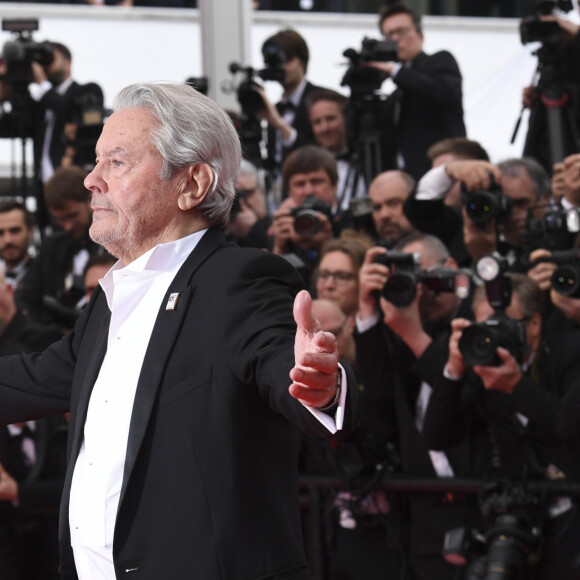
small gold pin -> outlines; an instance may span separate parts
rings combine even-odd
[[[176,307],[180,294],[181,293],[171,293],[169,297],[166,307],[166,311],[172,311],[176,309]]]

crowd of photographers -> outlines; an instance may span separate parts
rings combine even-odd
[[[360,51],[346,51],[351,64],[343,82],[351,91],[348,98],[307,81],[308,47],[294,31],[281,31],[264,43],[265,68],[257,76],[280,82],[284,93],[278,105],[270,103],[256,78],[248,77],[239,92],[245,121],[257,119],[268,126],[269,157],[259,160],[251,194],[244,186],[241,209],[229,227],[233,238],[245,244],[237,224],[242,219],[263,234],[258,245],[285,257],[300,270],[317,303],[323,328],[336,334],[344,356],[354,367],[359,379],[358,428],[327,443],[304,440],[301,466],[304,475],[330,477],[347,485],[320,492],[324,538],[316,538],[305,513],[306,543],[326,548],[313,557],[320,577],[335,579],[411,578],[429,580],[456,578],[578,578],[580,548],[575,540],[580,524],[576,495],[562,486],[580,482],[578,468],[580,273],[579,250],[580,156],[576,139],[571,144],[549,126],[553,111],[538,113],[527,151],[521,158],[492,161],[482,146],[466,136],[462,107],[461,76],[454,57],[447,52],[424,54],[420,16],[398,3],[382,11],[378,25],[384,41],[364,40]],[[557,26],[559,43],[576,43],[578,30],[543,12],[524,30],[549,44]],[[572,76],[559,85],[572,98],[563,118],[575,124],[577,86]],[[525,105],[544,104],[547,79],[534,88],[524,90]],[[271,215],[244,216],[255,195],[264,196]],[[388,77],[396,89],[386,99],[375,95]],[[410,482],[403,494],[388,487],[399,476]],[[474,491],[453,484],[464,480],[479,483]]]
[[[331,481],[304,512],[304,535],[314,577],[318,580],[423,580],[515,578],[556,580],[580,578],[578,494],[562,484],[580,483],[577,453],[580,436],[580,249],[580,153],[561,144],[562,159],[554,159],[553,130],[535,131],[537,155],[492,162],[482,145],[466,136],[462,105],[462,78],[454,57],[447,51],[425,54],[420,14],[397,2],[379,13],[380,42],[365,38],[360,50],[346,51],[351,64],[343,80],[350,97],[307,81],[309,47],[297,31],[285,29],[268,38],[263,46],[265,68],[258,71],[237,64],[231,69],[245,76],[237,88],[242,114],[232,113],[245,152],[227,234],[233,242],[282,255],[298,269],[315,300],[313,307],[323,329],[336,334],[341,354],[358,376],[357,428],[325,442],[303,437],[300,467],[304,477]],[[71,329],[98,279],[114,260],[89,239],[90,199],[83,183],[89,163],[86,142],[94,141],[106,114],[98,85],[80,87],[71,79],[71,52],[58,42],[33,46],[39,54],[22,53],[22,39],[3,54],[0,98],[17,106],[5,107],[0,118],[2,137],[32,137],[35,141],[39,237],[25,205],[11,201],[0,204],[0,256],[4,265],[0,288],[0,344],[33,350]],[[18,512],[0,509],[0,539],[18,533]],[[536,19],[563,30],[557,41],[577,43],[578,30],[545,14]],[[55,578],[55,570],[30,572],[14,566],[14,580]],[[271,103],[260,81],[279,82],[284,92],[279,103]],[[526,106],[542,102],[545,85],[523,90]],[[379,91],[388,78],[396,89],[385,99]],[[399,478],[408,482],[401,490],[388,485]],[[44,90],[33,95],[27,91],[31,82]],[[461,481],[477,481],[476,490],[456,483]],[[0,480],[0,508],[7,503]],[[0,549],[0,569],[6,570],[5,557]],[[572,94],[571,119],[578,104]]]

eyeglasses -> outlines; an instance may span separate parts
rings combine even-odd
[[[384,32],[384,35],[386,39],[391,40],[395,38],[396,37],[400,38],[405,36],[409,34],[411,32],[412,28],[408,27],[401,27],[388,31]]]
[[[333,272],[326,270],[321,270],[318,275],[318,278],[323,281],[325,281],[332,277],[335,284],[339,285],[344,284],[355,279],[357,275],[353,273],[344,271],[337,271]]]

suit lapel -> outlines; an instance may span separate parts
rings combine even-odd
[[[226,241],[223,235],[219,230],[210,229],[203,237],[178,272],[170,286],[161,304],[144,360],[137,387],[131,420],[120,500],[120,505],[122,504],[126,489],[147,429],[151,415],[164,374],[164,370],[180,330],[195,290],[191,280],[195,272],[204,261]],[[167,309],[169,298],[173,294],[180,294],[174,309]]]

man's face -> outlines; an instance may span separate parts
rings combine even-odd
[[[378,176],[370,185],[368,194],[372,204],[372,215],[376,230],[381,239],[389,243],[395,242],[404,235],[415,231],[403,212],[403,204],[409,194],[406,184],[396,172],[388,172]]]
[[[286,72],[282,85],[285,91],[289,93],[293,92],[300,84],[303,80],[305,76],[304,66],[298,57],[293,57],[282,64]]]
[[[309,112],[311,125],[315,138],[319,145],[334,153],[340,153],[346,149],[346,131],[344,115],[339,105],[332,101],[319,100],[311,107]]]
[[[422,319],[434,323],[447,320],[451,320],[458,306],[459,300],[453,292],[442,292],[436,293],[425,287],[423,287],[419,303],[419,307]],[[451,268],[458,268],[452,259],[443,260],[438,260],[426,254],[425,249],[422,242],[414,242],[404,247],[402,251],[406,253],[419,253],[421,257],[421,268],[425,271],[433,271],[440,267]]]
[[[256,215],[260,220],[268,216],[268,209],[265,195],[263,190],[259,186],[255,176],[248,173],[238,175],[236,182],[236,191],[244,192],[246,204]]]
[[[502,175],[501,187],[504,194],[513,200],[513,206],[510,212],[510,216],[506,223],[502,226],[507,241],[511,244],[517,247],[521,247],[523,240],[523,236],[526,230],[527,216],[527,209],[537,204],[536,197],[532,180],[526,175],[519,177],[515,177],[506,175]]]
[[[344,313],[351,315],[356,312],[358,304],[358,274],[349,256],[341,251],[332,251],[324,255],[319,264],[319,273],[316,284],[317,297],[329,300],[338,304]]]
[[[8,266],[15,266],[24,260],[27,254],[29,246],[32,240],[33,232],[26,224],[24,212],[18,209],[14,209],[0,214],[0,258],[5,261]]]
[[[48,207],[50,212],[60,227],[73,238],[78,240],[87,236],[91,224],[92,216],[90,201],[85,202],[71,201],[65,202],[61,208]]]
[[[388,39],[397,41],[399,61],[404,63],[412,60],[422,51],[423,35],[417,31],[413,23],[411,16],[407,14],[395,14],[384,20],[381,27],[384,36]]]
[[[97,159],[95,168],[86,178],[85,185],[92,193],[93,222],[90,231],[91,238],[106,248],[110,253],[128,263],[158,244],[175,239],[175,221],[178,211],[178,198],[182,173],[178,172],[166,181],[159,177],[162,160],[150,141],[150,130],[158,122],[149,111],[142,109],[128,109],[116,112],[107,120],[96,146]]]
[[[294,201],[300,207],[308,196],[312,196],[328,204],[333,207],[336,201],[336,184],[332,184],[329,176],[323,168],[315,171],[307,173],[298,173],[289,178],[288,185],[288,197]]]

